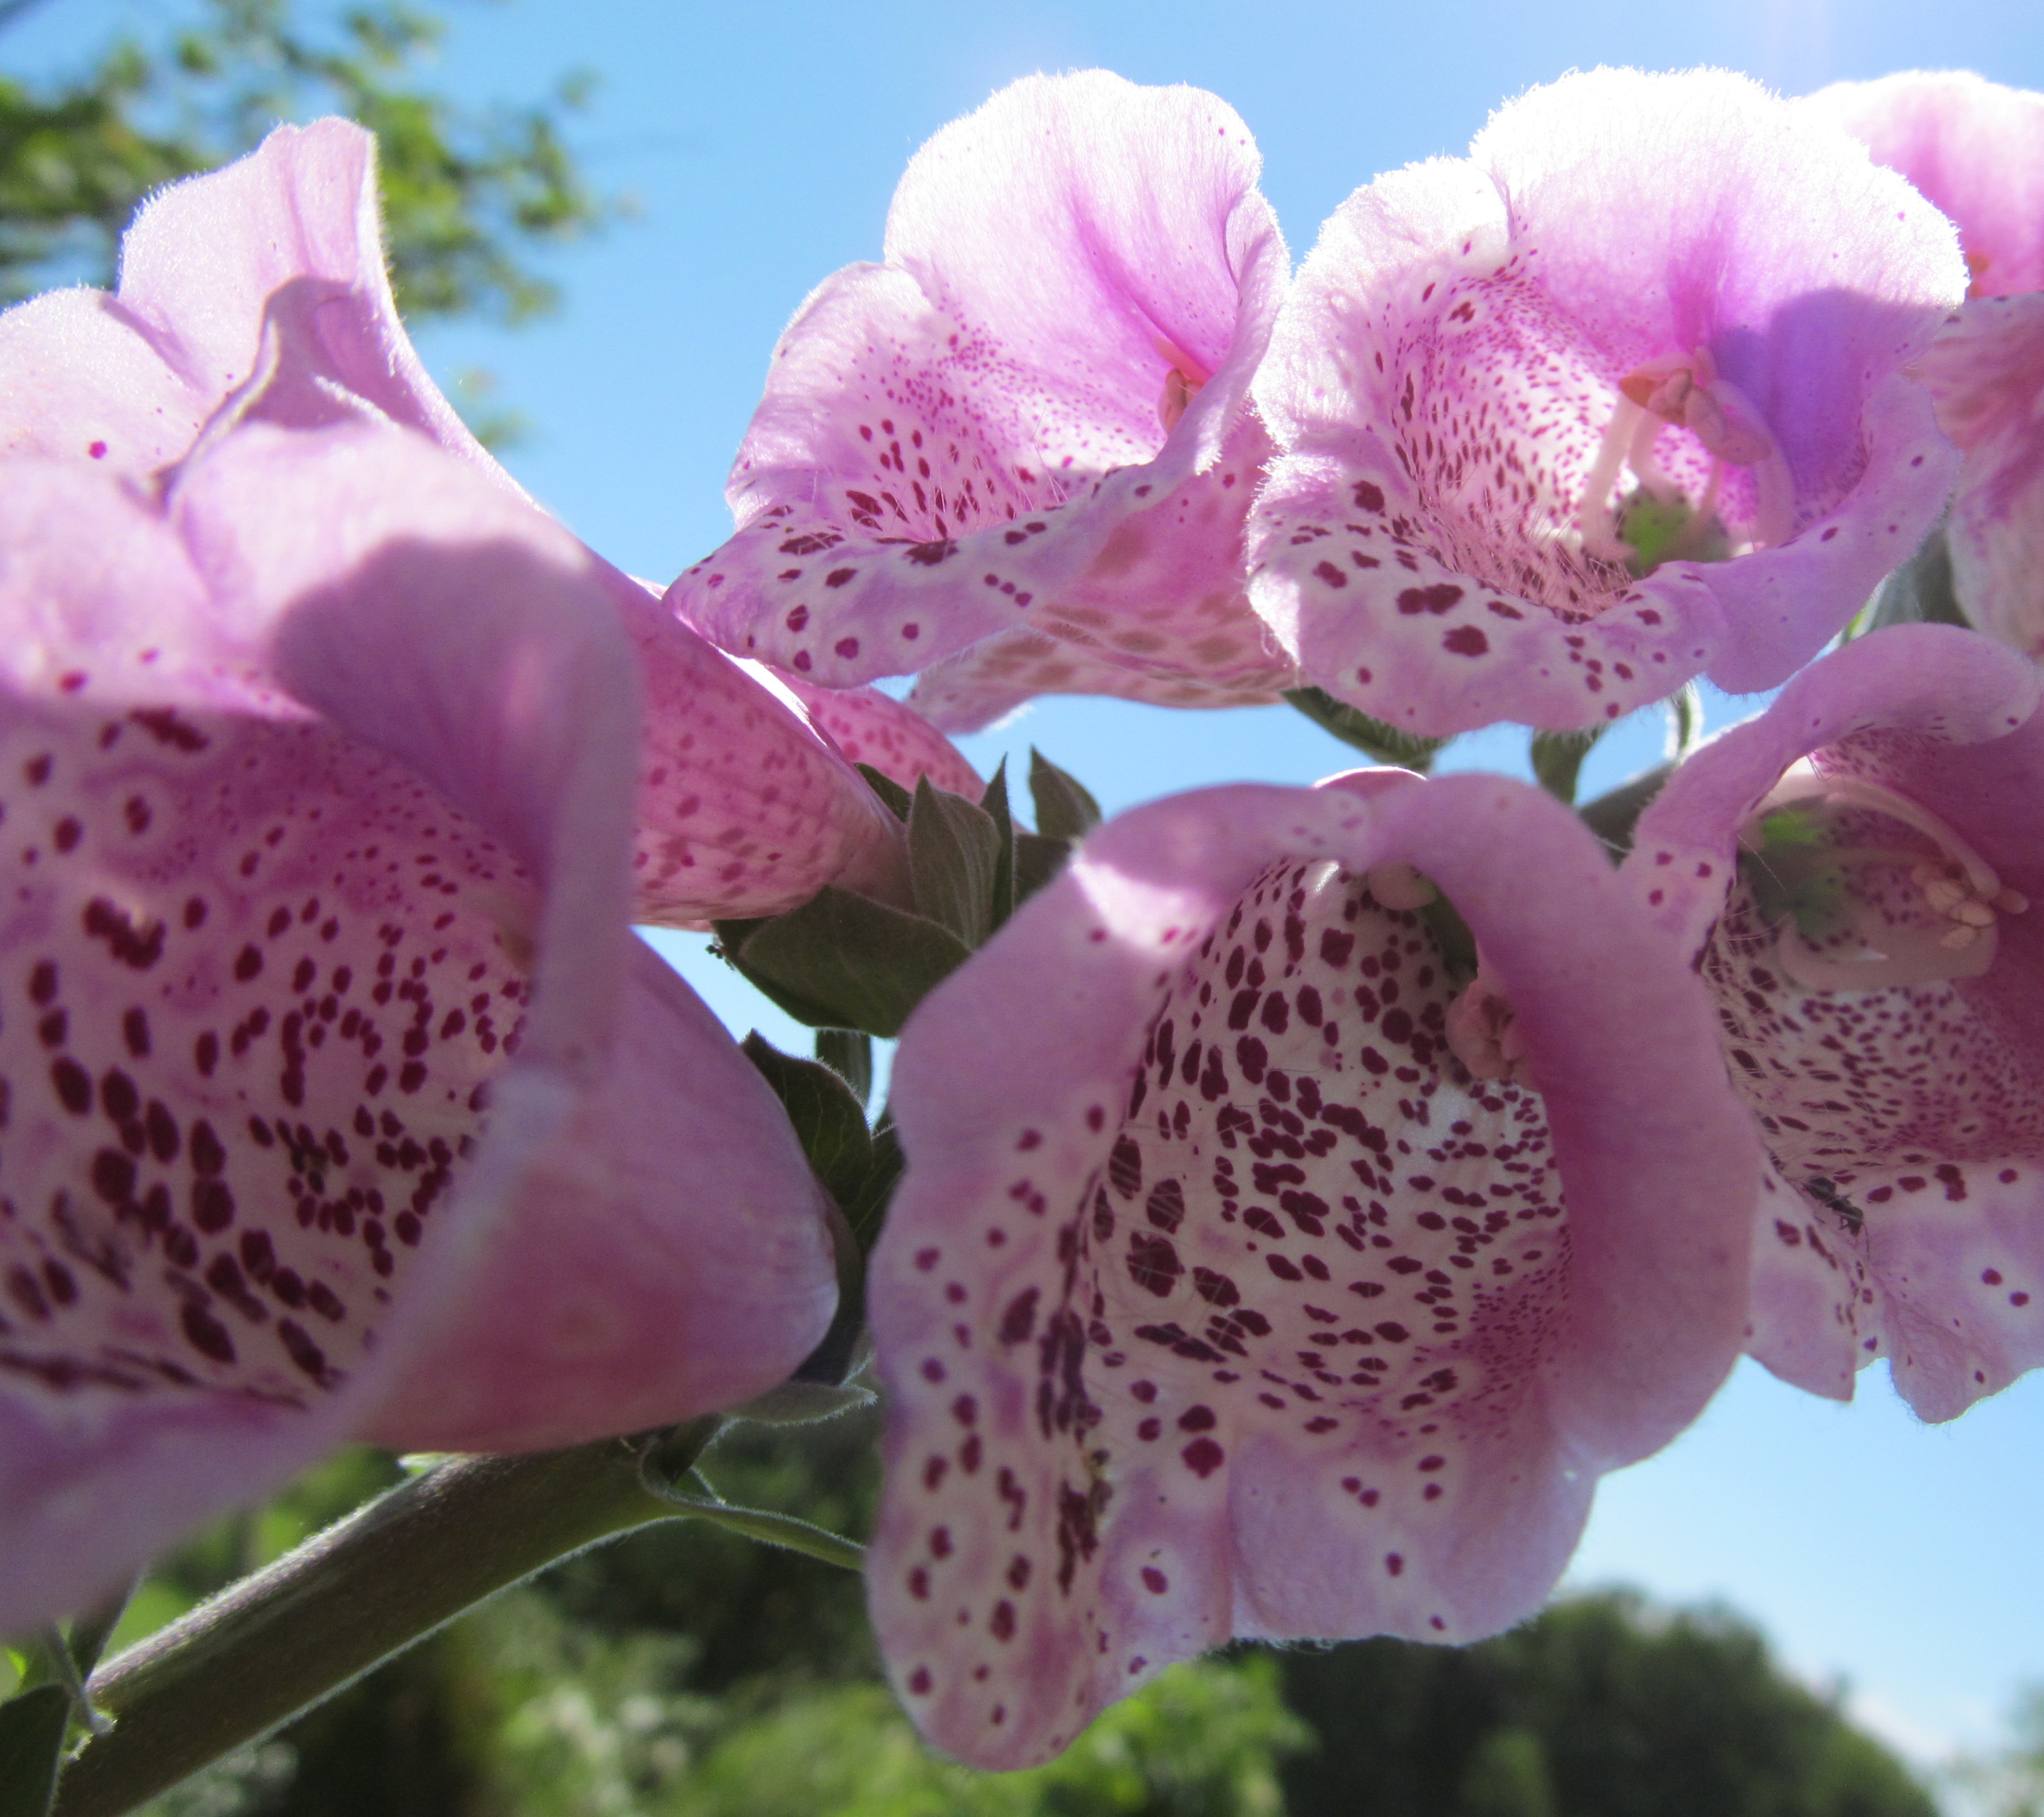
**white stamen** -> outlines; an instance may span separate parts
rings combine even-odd
[[[1372,867],[1364,874],[1364,883],[1381,907],[1391,911],[1414,911],[1427,907],[1438,899],[1438,889],[1410,865],[1393,860]]]
[[[1446,1012],[1445,1032],[1450,1051],[1474,1078],[1480,1080],[1508,1080],[1526,1085],[1531,1083],[1524,1039],[1516,1024],[1516,1012],[1508,997],[1484,971],[1480,961],[1478,975],[1452,1002]]]
[[[2000,916],[2026,912],[2027,898],[2004,886],[1987,860],[1946,822],[1893,789],[1862,777],[1823,775],[1804,763],[1788,771],[1754,812],[1739,839],[1748,852],[1765,853],[1769,843],[1765,823],[1770,814],[1793,807],[1865,810],[1907,826],[1938,847],[1935,859],[1875,845],[1830,847],[1824,854],[1831,868],[1841,874],[1878,866],[1907,873],[1932,924],[1911,930],[1881,916],[1870,900],[1855,901],[1850,883],[1841,934],[1859,943],[1862,956],[1840,959],[1819,950],[1792,914],[1785,918],[1777,934],[1774,956],[1785,974],[1799,984],[1818,990],[1862,990],[1981,975],[1989,969],[1998,951]]]

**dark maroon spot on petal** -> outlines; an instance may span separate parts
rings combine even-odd
[[[1181,1454],[1183,1462],[1195,1474],[1203,1479],[1210,1475],[1224,1462],[1224,1454],[1221,1446],[1210,1438],[1201,1437],[1185,1447]]]
[[[1032,1285],[1015,1296],[1004,1312],[997,1331],[998,1340],[1005,1346],[1025,1342],[1033,1333],[1039,1290]]]
[[[1163,1572],[1153,1567],[1145,1566],[1141,1572],[1141,1579],[1147,1590],[1154,1594],[1162,1595],[1168,1588],[1168,1579]]]
[[[1463,589],[1449,583],[1439,583],[1425,587],[1404,590],[1397,597],[1397,609],[1402,615],[1414,616],[1424,613],[1439,615],[1448,612],[1463,596]]]
[[[1213,1430],[1217,1423],[1217,1419],[1212,1408],[1204,1405],[1197,1405],[1189,1408],[1180,1416],[1178,1423],[1181,1429],[1188,1432],[1199,1432]]]
[[[1393,1553],[1386,1555],[1385,1565],[1389,1573],[1395,1577],[1402,1573],[1404,1562],[1400,1554]]]
[[[1132,1233],[1127,1266],[1135,1284],[1161,1297],[1170,1294],[1185,1267],[1171,1243],[1162,1235],[1141,1231]]]
[[[1013,1604],[1005,1598],[997,1603],[989,1623],[989,1631],[996,1640],[1005,1642],[1012,1639],[1016,1630],[1016,1616]]]
[[[90,1076],[76,1061],[66,1055],[57,1059],[52,1066],[52,1081],[60,1100],[66,1109],[77,1116],[89,1114],[93,1107],[94,1089]]]
[[[182,1308],[181,1320],[184,1333],[194,1348],[214,1362],[225,1365],[234,1363],[236,1354],[232,1339],[224,1327],[202,1307],[194,1301],[187,1300]]]
[[[83,915],[83,924],[87,936],[104,941],[114,958],[136,970],[147,970],[161,958],[166,929],[161,921],[151,921],[138,926],[130,916],[105,897],[95,897],[88,904]]]
[[[1145,1204],[1146,1216],[1151,1224],[1167,1234],[1174,1232],[1183,1220],[1185,1208],[1183,1189],[1178,1178],[1171,1177],[1162,1180],[1152,1189]]]
[[[1489,647],[1486,634],[1478,627],[1466,624],[1450,630],[1443,639],[1443,647],[1451,653],[1470,658],[1479,657],[1487,653]]]

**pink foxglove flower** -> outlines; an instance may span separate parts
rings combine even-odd
[[[2032,666],[1988,640],[1948,627],[1907,625],[1854,642],[1796,677],[1768,712],[1723,736],[1687,762],[1641,820],[1624,874],[1700,972],[1716,1001],[1728,1071],[1756,1118],[1773,1162],[1756,1212],[1752,1353],[1784,1378],[1819,1394],[1849,1398],[1857,1369],[1885,1355],[1899,1392],[1924,1419],[1947,1419],[2044,1360],[2044,723],[2032,716],[2039,685]]]
[[[1600,724],[1704,672],[1733,692],[1774,686],[1819,648],[1937,521],[1955,463],[1904,367],[1927,348],[1965,281],[1949,224],[1838,129],[1723,71],[1658,75],[1604,69],[1539,89],[1500,110],[1463,159],[1416,165],[1358,190],[1328,222],[1281,315],[1257,396],[1285,451],[1252,519],[1253,597],[1310,681],[1402,730],[1438,736],[1508,718],[1555,728]]]
[[[2002,297],[2044,290],[2044,94],[2010,88],[1967,71],[1911,71],[1869,82],[1836,83],[1797,105],[1838,124],[1866,146],[1877,163],[1901,174],[1956,225],[1976,297]]]
[[[349,1435],[408,1448],[521,1449],[633,1430],[740,1400],[780,1380],[820,1337],[835,1300],[832,1253],[815,1184],[780,1108],[708,1012],[627,931],[640,693],[632,649],[586,552],[511,492],[407,431],[244,424],[156,489],[85,464],[15,456],[0,482],[0,754],[8,918],[0,937],[6,1220],[0,1227],[0,1627],[13,1632],[94,1595],[195,1519],[257,1494]]]
[[[1738,1351],[1746,1289],[1745,1217],[1762,1163],[1743,1112],[1727,1088],[1701,989],[1571,816],[1520,783],[1471,775],[1427,782],[1380,770],[1309,790],[1244,786],[1182,796],[1126,815],[1089,839],[1066,872],[916,1012],[898,1050],[893,1095],[909,1164],[873,1265],[873,1324],[891,1408],[886,1489],[868,1574],[874,1617],[899,1690],[929,1738],[977,1765],[1016,1768],[1055,1755],[1100,1710],[1172,1662],[1237,1636],[1478,1638],[1535,1611],[1570,1554],[1600,1473],[1654,1451],[1696,1415]],[[1429,916],[1437,884],[1473,929],[1481,967],[1462,984]]]
[[[53,292],[0,317],[0,450],[85,465],[140,486],[244,421],[299,428],[370,420],[417,432],[470,463],[514,499],[524,496],[471,436],[425,375],[395,314],[378,225],[373,138],[350,123],[332,120],[275,131],[258,151],[225,170],[174,186],[149,203],[124,240],[120,290]],[[636,647],[647,709],[635,872],[638,920],[697,926],[719,915],[766,915],[797,905],[828,881],[885,894],[901,867],[895,825],[847,763],[780,700],[670,618],[646,589],[599,562],[595,570]]]
[[[1270,210],[1254,186],[1259,159],[1242,121],[1216,98],[1189,88],[1141,88],[1103,71],[1020,81],[930,140],[909,167],[889,212],[884,263],[851,266],[820,286],[784,336],[728,486],[739,533],[670,590],[676,612],[724,648],[834,687],[920,669],[974,647],[933,697],[947,728],[985,722],[1029,686],[1080,685],[1139,694],[1173,686],[1223,700],[1269,697],[1290,678],[1243,597],[1242,525],[1265,445],[1246,401],[1287,275],[1285,251]],[[1072,644],[1069,674],[1046,674],[1051,640]]]
[[[2034,580],[2044,555],[2044,442],[2035,419],[2044,377],[2044,95],[2005,87],[1966,72],[1911,72],[1867,83],[1835,84],[1801,105],[1836,121],[1865,143],[1877,161],[1902,174],[1957,224],[1972,282],[1969,298],[1917,367],[1934,400],[1940,426],[1964,453],[1946,530],[1955,594],[1973,624],[2034,657],[2044,656],[2044,617]]]

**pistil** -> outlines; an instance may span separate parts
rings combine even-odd
[[[1794,530],[1794,486],[1785,459],[1757,409],[1738,387],[1719,375],[1708,349],[1700,348],[1692,354],[1647,362],[1621,378],[1610,421],[1583,486],[1578,509],[1584,548],[1593,556],[1635,570],[1677,559],[1706,559],[1708,544],[1721,532],[1715,512],[1725,466],[1745,467],[1753,475],[1757,506],[1748,547],[1774,547],[1788,540]],[[1660,465],[1654,448],[1666,426],[1689,431],[1712,459],[1705,492],[1677,534],[1650,552],[1643,549],[1612,511],[1610,494],[1629,466],[1637,482],[1637,497],[1665,507],[1689,505],[1680,488]]]

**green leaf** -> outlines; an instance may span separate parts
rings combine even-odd
[[[0,1704],[0,1817],[46,1817],[50,1810],[72,1709],[71,1697],[60,1684],[43,1684]]]
[[[1451,982],[1459,986],[1476,978],[1481,960],[1473,933],[1446,895],[1437,893],[1434,900],[1419,911],[1420,916],[1434,939],[1443,969]]]
[[[856,1573],[864,1569],[865,1549],[859,1544],[790,1515],[733,1506],[724,1501],[699,1471],[690,1470],[686,1476],[668,1485],[648,1475],[648,1486],[665,1501],[680,1510],[762,1542],[795,1551]],[[683,1481],[691,1485],[696,1493],[680,1486]]]
[[[1665,701],[1669,720],[1667,751],[1670,759],[1678,761],[1687,755],[1701,738],[1704,729],[1704,713],[1700,694],[1694,682],[1685,684]]]
[[[1015,858],[1016,893],[1018,905],[1052,881],[1068,862],[1074,843],[1068,839],[1023,832],[1016,836]]]
[[[843,1079],[863,1107],[871,1095],[873,1076],[871,1038],[862,1031],[820,1028],[815,1039],[816,1057]]]
[[[1293,707],[1340,740],[1379,762],[1424,773],[1429,770],[1435,755],[1449,740],[1405,733],[1339,701],[1316,687],[1287,690],[1283,697]]]
[[[1006,758],[1005,755],[982,797],[980,807],[993,820],[998,844],[991,909],[992,928],[997,929],[1011,916],[1016,903],[1015,866],[1015,833],[1005,777]]]
[[[1530,760],[1536,779],[1545,789],[1566,805],[1573,805],[1581,765],[1605,728],[1600,725],[1578,732],[1535,731],[1531,743]]]
[[[720,923],[716,928],[724,956],[787,1012],[812,1026],[855,1029],[891,1039],[925,995],[970,955],[970,950],[954,933],[932,921],[828,885],[807,904],[763,923]]]
[[[964,798],[936,788],[924,777],[918,783],[907,826],[912,885],[919,912],[958,936],[968,948],[977,949],[991,935],[1001,842],[993,816]]]
[[[904,1157],[890,1112],[886,1112],[870,1132],[871,1158],[867,1174],[855,1197],[842,1200],[839,1202],[862,1254],[870,1254],[884,1224],[888,1203],[904,1168]]]
[[[860,762],[855,766],[870,786],[899,820],[905,823],[909,817],[912,797],[899,782],[870,765]]]
[[[1029,784],[1039,835],[1076,841],[1099,824],[1103,817],[1096,799],[1078,780],[1045,759],[1032,746]]]
[[[829,1066],[782,1053],[755,1031],[741,1043],[743,1052],[780,1098],[813,1169],[839,1204],[862,1188],[872,1165],[872,1145],[863,1108],[844,1080]]]

